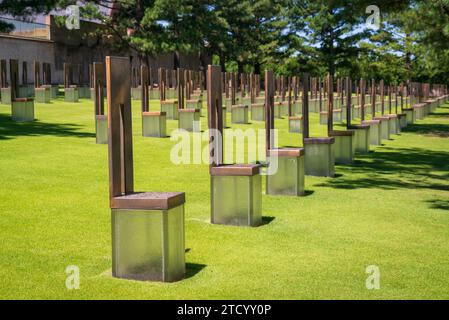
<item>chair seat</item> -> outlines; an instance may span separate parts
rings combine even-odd
[[[319,137],[315,138],[306,138],[304,139],[304,143],[305,145],[310,144],[334,144],[335,142],[335,138],[333,137]]]
[[[346,130],[340,130],[338,131],[337,130],[329,132],[329,136],[333,137],[340,136],[354,136],[354,131]]]
[[[114,209],[145,210],[169,210],[185,203],[185,193],[167,192],[160,192],[162,193],[153,192],[141,193],[137,192],[122,196],[114,197],[111,201],[111,208]]]
[[[179,113],[191,113],[200,112],[200,109],[178,109]]]
[[[210,167],[210,172],[211,176],[250,176],[259,175],[262,165],[256,164],[235,164],[233,165],[223,165],[215,167]]]
[[[142,116],[147,117],[153,117],[166,116],[166,112],[155,111],[151,111],[149,112],[144,112],[143,111]]]
[[[288,157],[300,157],[305,155],[305,149],[303,148],[282,148],[280,149],[272,149],[268,151],[268,156]]]

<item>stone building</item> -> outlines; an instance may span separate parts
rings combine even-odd
[[[129,56],[132,61],[132,65],[136,67],[140,66],[140,60],[135,52],[122,52],[114,51],[108,43],[108,38],[93,31],[101,29],[101,25],[88,21],[81,21],[80,30],[69,30],[64,26],[60,26],[52,14],[41,18],[41,22],[24,22],[5,17],[0,17],[4,21],[12,24],[16,27],[13,32],[0,34],[0,59],[19,59],[19,73],[22,74],[23,61],[27,62],[27,83],[33,83],[33,62],[38,61],[42,63],[51,63],[52,69],[52,83],[57,84],[63,84],[63,66],[64,62],[82,65],[82,80],[74,79],[82,84],[89,84],[89,64],[96,62],[104,62],[105,56],[110,55]],[[175,53],[158,56],[148,62],[153,70],[153,79],[157,79],[157,68],[162,67],[173,69],[175,64]],[[179,60],[179,67],[195,70],[200,70],[201,63],[198,55],[180,55]],[[211,62],[211,58],[206,58],[206,65]]]

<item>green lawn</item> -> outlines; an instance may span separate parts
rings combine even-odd
[[[69,104],[57,99],[50,105],[36,104],[36,122],[25,124],[12,123],[9,106],[0,105],[0,298],[5,299],[353,299],[396,299],[417,298],[432,299],[449,298],[449,105],[439,109],[437,113],[419,122],[366,156],[358,156],[354,166],[337,166],[338,177],[333,179],[306,177],[308,196],[301,198],[263,196],[263,211],[266,224],[258,229],[210,225],[209,178],[207,165],[171,165],[169,154],[174,143],[168,139],[142,139],[139,102],[135,102],[133,112],[135,183],[137,191],[185,191],[187,196],[186,215],[187,279],[175,284],[143,283],[111,278],[111,232],[108,194],[107,145],[95,145],[93,103],[85,99],[80,104]],[[80,266],[81,290],[68,291],[65,286],[65,268],[70,265]],[[379,266],[381,274],[381,290],[367,290],[365,268],[371,265]],[[300,135],[287,134],[287,120],[277,121],[283,146],[299,145]],[[312,115],[312,134],[324,134],[326,128],[317,124],[317,115]],[[169,120],[169,132],[176,127],[176,122]],[[202,118],[204,129],[207,118]]]

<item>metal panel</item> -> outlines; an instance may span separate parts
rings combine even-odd
[[[278,169],[274,175],[267,175],[266,193],[272,195],[283,195],[300,196],[305,194],[304,185],[304,157],[278,157],[268,157],[267,160],[270,164],[273,161],[277,161]]]
[[[212,223],[219,224],[242,226],[258,226],[261,222],[261,175],[253,176],[211,176]]]
[[[335,174],[335,161],[334,144],[305,144],[305,169],[306,175],[316,176],[333,177]]]

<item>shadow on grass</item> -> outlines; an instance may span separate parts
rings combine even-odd
[[[259,226],[261,227],[265,226],[269,224],[275,220],[276,219],[275,217],[265,216],[263,217],[262,218],[262,224]]]
[[[444,191],[449,191],[449,152],[441,151],[435,151],[419,148],[396,148],[384,147],[371,154],[364,155],[360,155],[353,165],[349,166],[340,166],[339,169],[343,176],[337,179],[329,180],[317,186],[333,187],[331,188],[346,189],[375,188],[380,189],[428,189]],[[449,137],[449,125],[439,124],[416,124],[408,127],[405,131],[409,132],[442,137]],[[435,206],[442,206],[442,203],[434,203]]]
[[[412,125],[407,127],[402,130],[404,132],[415,133],[428,136],[438,137],[442,137],[444,138],[449,137],[449,125],[439,124],[414,124]]]
[[[82,126],[75,124],[66,123],[62,124],[44,123],[39,121],[29,122],[14,122],[9,115],[1,114],[0,117],[0,140],[6,140],[24,136],[40,136],[45,135],[52,136],[67,137],[67,136],[83,138],[94,138],[96,134],[87,132],[81,132],[77,130]]]
[[[429,203],[431,208],[434,209],[449,210],[449,200],[433,199],[435,200],[429,200],[425,202]]]
[[[206,266],[207,265],[192,263],[186,263],[186,275],[185,279],[187,279],[191,278],[195,276],[203,270]]]
[[[339,170],[343,172],[343,176],[337,179],[327,181],[317,185],[320,186],[331,187],[341,189],[376,188],[381,189],[428,189],[444,191],[449,191],[449,152],[439,151],[434,151],[418,148],[387,148],[376,151],[374,154],[362,155],[350,166],[340,166]],[[430,172],[439,172],[437,174]]]

